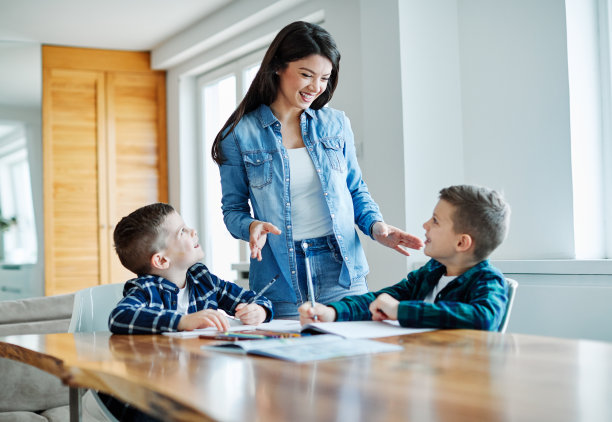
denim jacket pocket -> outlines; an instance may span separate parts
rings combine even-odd
[[[330,162],[332,169],[339,171],[344,171],[346,168],[346,160],[343,153],[344,140],[339,136],[337,137],[332,137],[319,139],[323,146],[326,154]]]
[[[260,152],[253,152],[243,153],[243,158],[249,182],[252,188],[261,188],[271,183],[272,177],[272,160],[273,158],[271,153],[258,151]]]

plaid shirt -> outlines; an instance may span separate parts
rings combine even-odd
[[[109,319],[109,328],[111,332],[118,334],[151,334],[172,331],[176,331],[182,314],[177,311],[177,305],[179,288],[173,283],[162,277],[153,275],[142,275],[125,283],[123,298],[111,313]],[[235,284],[221,280],[210,272],[204,264],[196,263],[187,272],[186,286],[189,290],[189,302],[188,313],[193,313],[205,309],[222,309],[230,315],[234,315],[236,305],[248,301],[255,296],[255,292],[246,290]],[[266,321],[272,320],[273,315],[272,304],[268,299],[262,296],[254,302],[266,310],[267,316]]]
[[[446,267],[432,258],[427,264],[417,270],[410,272],[405,279],[396,284],[373,293],[345,297],[340,301],[328,304],[336,310],[338,321],[371,319],[372,315],[368,308],[378,295],[386,293],[400,301],[398,309],[398,320],[401,326],[420,328],[468,328],[494,331],[498,328],[506,308],[508,299],[507,294],[508,288],[502,273],[485,260],[476,265],[450,282],[436,297],[434,303],[427,303],[423,301],[446,272]]]

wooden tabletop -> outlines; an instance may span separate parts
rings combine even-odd
[[[56,375],[70,386],[94,388],[114,395],[166,420],[189,421],[213,420],[232,421],[521,421],[612,421],[612,343],[464,330],[442,330],[378,340],[402,344],[404,351],[296,364],[273,359],[211,352],[200,349],[208,341],[153,335],[120,336],[107,333],[87,333],[13,336],[0,338],[0,355],[24,362]]]

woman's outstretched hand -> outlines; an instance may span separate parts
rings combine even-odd
[[[259,261],[263,260],[262,259],[261,251],[264,246],[266,242],[268,233],[279,235],[281,232],[277,227],[270,223],[256,220],[251,223],[249,228],[250,234],[249,244],[251,252],[251,258]]]
[[[406,248],[416,249],[420,249],[424,246],[422,240],[395,227],[379,221],[375,223],[372,229],[372,234],[375,240],[384,245],[393,249],[406,256],[410,255]]]

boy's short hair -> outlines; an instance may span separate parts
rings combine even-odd
[[[505,239],[509,226],[510,208],[501,194],[489,188],[470,185],[458,185],[445,188],[440,191],[439,199],[447,201],[455,207],[452,217],[455,233],[465,233],[470,235],[474,242],[474,257],[480,261],[486,259]]]
[[[129,270],[139,275],[151,273],[150,258],[156,253],[165,248],[165,236],[161,235],[165,233],[163,225],[167,216],[175,211],[173,207],[164,203],[155,203],[142,207],[123,217],[115,227],[113,236],[115,249],[122,264]]]

